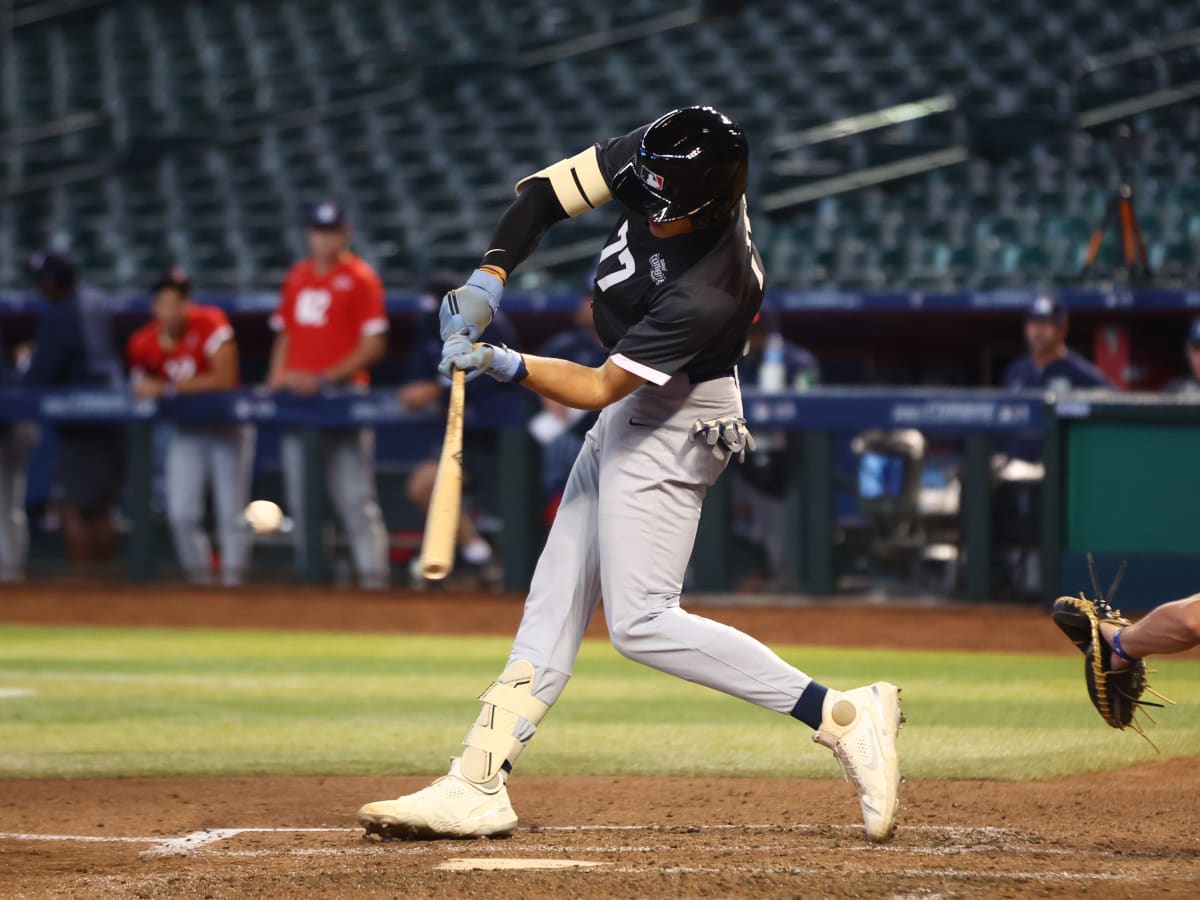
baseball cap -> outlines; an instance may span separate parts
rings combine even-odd
[[[1188,345],[1194,348],[1200,349],[1200,316],[1191,322],[1188,333]]]
[[[63,254],[53,251],[44,251],[33,255],[25,262],[25,272],[36,285],[47,281],[61,288],[69,288],[76,284],[77,278],[77,271],[73,262]]]
[[[153,294],[167,288],[173,288],[186,297],[190,295],[192,286],[190,276],[182,267],[176,266],[164,273],[154,282],[151,289]]]
[[[338,229],[346,226],[348,221],[345,211],[338,203],[326,200],[315,204],[309,209],[307,217],[307,225],[312,228],[325,229]]]
[[[1049,321],[1057,324],[1067,320],[1067,308],[1056,298],[1050,295],[1040,295],[1033,301],[1027,311],[1026,320],[1040,320]]]

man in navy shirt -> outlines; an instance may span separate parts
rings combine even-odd
[[[21,379],[25,386],[49,388],[83,387],[116,389],[122,382],[122,371],[113,338],[110,305],[104,295],[80,285],[74,264],[62,254],[48,252],[34,255],[26,264],[27,274],[46,302],[39,314],[32,357]],[[115,555],[117,534],[111,511],[123,483],[124,433],[123,426],[68,423],[57,425],[58,449],[55,465],[54,492],[63,522],[69,558],[75,563],[90,564],[108,561]]]
[[[791,476],[786,450],[787,432],[780,430],[757,432],[759,451],[748,458],[747,464],[734,470],[733,493],[735,510],[734,533],[764,550],[768,571],[767,577],[751,574],[741,586],[743,590],[756,588],[763,582],[779,578],[787,554],[793,549],[785,543],[785,505],[783,499]],[[756,386],[761,390],[779,390],[780,383],[787,390],[803,390],[820,383],[820,363],[810,351],[782,337],[778,313],[764,310],[750,328],[745,354],[737,365],[742,385]],[[772,376],[767,372],[772,364],[768,344],[777,341],[779,358],[775,363],[782,369]]]
[[[541,401],[542,412],[530,421],[530,430],[542,446],[542,486],[548,501],[546,512],[548,521],[553,519],[572,465],[583,446],[585,435],[598,419],[598,413],[572,409],[542,396]],[[573,318],[573,328],[559,333],[548,339],[540,350],[541,355],[565,359],[583,366],[594,367],[602,365],[608,355],[595,328],[593,313],[593,296],[590,287],[580,299]]]
[[[1014,390],[1042,390],[1067,391],[1072,389],[1109,388],[1114,387],[1099,369],[1082,356],[1066,346],[1068,319],[1066,308],[1058,299],[1044,294],[1035,299],[1026,314],[1024,332],[1029,353],[1011,364],[1005,372],[1002,381],[1004,387]],[[1013,437],[1000,442],[1000,448],[1011,457],[1033,462],[1042,460],[1041,439]]]
[[[1029,353],[1009,366],[1003,377],[1003,385],[1012,390],[1044,389],[1061,391],[1085,388],[1109,388],[1114,387],[1099,369],[1083,357],[1066,346],[1068,319],[1066,308],[1055,298],[1045,295],[1035,299],[1026,316],[1024,329],[1025,339]]]
[[[1166,389],[1169,393],[1192,395],[1200,395],[1200,316],[1190,323],[1185,351],[1189,366],[1189,371],[1186,376],[1173,380],[1167,385]]]
[[[448,382],[437,374],[443,346],[435,325],[439,299],[459,283],[458,275],[436,272],[429,277],[422,293],[413,342],[409,350],[404,383],[398,392],[398,400],[407,411],[418,411],[441,406],[448,400]],[[495,497],[483,496],[493,481],[491,468],[498,449],[497,434],[493,429],[467,429],[463,438],[472,451],[464,455],[465,482],[477,504],[484,508],[494,508]],[[463,564],[486,586],[497,586],[503,573],[496,561],[494,549],[477,528],[475,518],[464,510],[459,519],[457,545]],[[414,465],[405,487],[408,498],[424,515],[431,501],[440,453],[440,445],[434,447],[431,456]],[[467,406],[481,408],[495,403],[505,388],[489,379],[482,379],[473,384],[467,394]],[[496,330],[496,339],[510,346],[517,346],[519,340],[515,328],[506,316],[499,315],[493,325]],[[415,561],[409,576],[416,587],[425,585]]]

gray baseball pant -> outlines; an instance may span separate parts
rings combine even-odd
[[[179,562],[188,580],[196,584],[211,584],[212,545],[204,527],[205,500],[208,486],[212,486],[221,556],[221,581],[226,585],[240,584],[245,575],[250,547],[250,535],[244,516],[250,493],[255,437],[253,425],[224,427],[190,427],[178,429],[170,439],[165,458],[165,492],[168,518]]]
[[[387,587],[389,576],[388,537],[378,500],[375,477],[374,434],[370,429],[330,430],[322,432],[327,494],[348,539],[359,584],[364,587],[377,589]],[[286,431],[281,439],[281,460],[286,495],[291,514],[296,523],[293,536],[297,568],[301,573],[305,570],[304,524],[306,513],[304,501],[304,435],[298,431]]]
[[[509,661],[528,660],[535,666],[534,696],[546,704],[553,704],[566,685],[588,623],[602,599],[613,647],[630,659],[787,715],[811,680],[758,641],[734,629],[680,609],[679,598],[696,533],[704,495],[729,462],[689,436],[695,420],[742,415],[740,390],[735,378],[727,377],[692,385],[686,376],[677,376],[663,387],[647,384],[605,410],[589,433],[571,472],[558,513],[534,573],[523,616]],[[524,722],[522,740],[533,734]]]
[[[29,540],[28,522],[25,509],[27,474],[32,452],[38,441],[40,430],[36,424],[22,422],[0,427],[0,583],[23,579],[28,560]]]

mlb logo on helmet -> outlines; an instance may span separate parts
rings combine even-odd
[[[643,181],[650,187],[656,190],[662,190],[664,182],[663,178],[647,168],[643,167],[641,173]]]

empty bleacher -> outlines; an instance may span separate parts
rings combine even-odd
[[[862,0],[728,4],[634,0],[614,9],[577,0],[535,3],[494,0],[296,0],[292,2],[115,0],[67,6],[66,13],[18,23],[0,69],[0,286],[18,286],[22,254],[51,240],[70,247],[97,283],[135,289],[167,262],[181,262],[208,286],[271,287],[302,248],[301,208],[312,199],[331,194],[346,203],[357,225],[356,245],[398,287],[434,267],[466,268],[474,262],[516,178],[601,136],[619,133],[676,105],[710,102],[744,122],[755,150],[751,203],[774,192],[955,145],[971,151],[967,162],[755,216],[758,236],[774,287],[928,288],[1007,285],[1060,280],[1078,271],[1085,242],[1119,180],[1114,146],[1104,129],[1071,129],[1077,111],[1200,78],[1196,48],[1077,79],[1081,60],[1187,31],[1198,19],[1193,2],[1070,0],[1049,7],[1034,0],[904,0],[883,4]],[[1130,164],[1153,266],[1168,282],[1194,282],[1200,271],[1200,180],[1195,153],[1200,111],[1193,102],[1141,114]],[[522,285],[573,279],[586,270],[611,217],[600,214],[556,228],[545,243],[550,269],[532,259]],[[779,149],[786,135],[843,118],[931,96],[953,97],[953,110],[834,140]],[[628,38],[590,53],[578,42],[614,29]],[[1016,129],[1011,146],[996,150],[995,132]],[[47,4],[20,2],[15,15]]]

